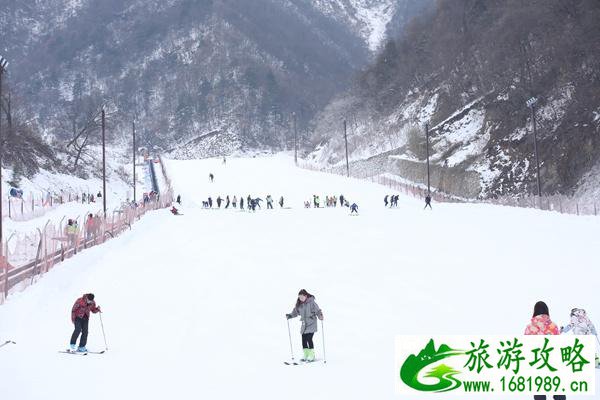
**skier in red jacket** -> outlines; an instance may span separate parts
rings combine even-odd
[[[90,312],[95,313],[101,312],[100,307],[96,305],[94,298],[94,294],[90,293],[83,295],[81,298],[77,299],[72,309],[71,318],[74,325],[74,330],[70,342],[70,351],[87,352],[86,345],[87,344],[88,328]],[[76,348],[76,341],[81,333],[80,343],[78,348]]]

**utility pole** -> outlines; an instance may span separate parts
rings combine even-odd
[[[2,205],[3,196],[2,183],[2,173],[1,169],[2,165],[2,157],[4,149],[3,146],[2,123],[2,105],[1,107],[2,99],[2,78],[8,64],[7,60],[0,56],[0,256],[2,256],[3,238],[3,224]]]
[[[103,187],[103,203],[104,217],[106,220],[106,213],[107,209],[106,202],[107,204],[106,193],[106,163],[105,140],[105,111],[103,107],[101,116],[102,120],[102,165]]]
[[[349,166],[348,148],[347,131],[347,124],[345,119],[343,122],[344,133],[345,145],[346,162],[347,172],[347,177],[350,177]]]
[[[133,132],[133,202],[136,203],[136,135],[135,122],[134,120],[132,124]]]
[[[297,142],[297,125],[296,114],[294,111],[292,114],[293,118],[294,130],[294,158],[296,167],[298,165],[297,152],[298,147]]]
[[[427,122],[425,127],[426,131],[426,144],[427,164],[427,190],[429,196],[431,192],[430,189],[430,164],[429,143],[429,126]]]
[[[531,115],[533,127],[534,147],[536,165],[537,185],[537,191],[538,197],[542,197],[540,174],[540,168],[538,152],[537,141],[537,134],[535,112],[535,105],[539,99],[533,97],[526,101],[527,106],[531,108]]]

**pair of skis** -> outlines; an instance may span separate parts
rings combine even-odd
[[[294,366],[312,364],[321,361],[321,359],[316,359],[312,361],[293,361],[295,360],[289,361],[284,361],[284,364],[290,366]]]
[[[84,356],[90,354],[103,354],[107,351],[106,350],[100,351],[90,351],[82,352],[70,350],[66,350],[64,351],[59,351],[59,353],[67,354]]]

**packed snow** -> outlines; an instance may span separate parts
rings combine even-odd
[[[5,236],[9,237],[12,233],[33,233],[37,228],[41,228],[49,221],[57,225],[64,219],[77,219],[81,222],[84,215],[91,213],[101,213],[103,206],[102,198],[96,198],[94,203],[83,203],[79,201],[67,201],[69,193],[72,197],[86,192],[95,196],[102,191],[102,178],[93,177],[88,179],[84,179],[62,173],[52,172],[42,169],[31,179],[22,177],[18,188],[23,190],[25,199],[29,201],[31,194],[37,199],[45,197],[48,192],[62,195],[65,200],[65,204],[59,204],[39,210],[30,218],[8,219],[7,202],[3,203],[5,218],[3,222]],[[122,180],[118,176],[111,174],[107,180],[107,208],[109,213],[118,208],[125,202],[132,200],[133,189],[130,184]],[[137,182],[136,193],[138,201],[142,198],[143,194],[151,191],[146,179],[147,173],[146,169],[140,158],[140,163],[137,168]],[[6,180],[3,184],[3,190],[6,198],[11,187]],[[12,171],[3,169],[3,177],[12,177]],[[30,207],[27,202],[25,207]]]
[[[556,324],[566,324],[571,307],[585,307],[592,319],[599,323],[597,250],[600,246],[600,219],[481,204],[433,204],[433,210],[424,211],[422,201],[401,196],[398,209],[383,208],[383,197],[391,190],[372,183],[295,168],[290,157],[280,155],[267,157],[216,159],[165,162],[176,193],[182,195],[184,216],[173,216],[167,209],[150,213],[123,235],[65,261],[24,292],[12,295],[0,309],[0,342],[11,339],[18,343],[0,348],[0,371],[3,399],[149,399],[395,399],[394,336],[400,334],[522,334],[537,300],[546,300]],[[288,367],[282,362],[291,358],[285,314],[291,311],[301,287],[314,294],[323,311],[327,362]],[[109,351],[105,354],[80,356],[57,353],[67,347],[72,330],[69,313],[76,298],[93,291],[101,308]],[[245,213],[235,209],[208,210],[200,207],[207,196],[284,197],[286,208]],[[303,209],[303,202],[315,195],[344,195],[359,206],[360,216],[350,216],[346,208]],[[99,316],[91,316],[88,349],[105,349]],[[301,355],[298,319],[290,320],[295,357]],[[317,358],[324,359],[321,324],[315,338]],[[207,176],[214,173],[214,184]]]

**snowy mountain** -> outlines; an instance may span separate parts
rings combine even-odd
[[[325,14],[347,25],[365,41],[372,52],[376,52],[389,36],[390,33],[399,34],[410,20],[431,4],[434,0],[312,0],[316,7]]]
[[[387,26],[395,14],[398,2],[394,0],[313,0],[316,7],[325,14],[350,25],[352,29],[360,35],[365,41],[371,51],[376,51],[384,39],[386,38]]]
[[[600,3],[587,0],[571,2],[567,8],[559,0],[511,1],[499,3],[447,0],[438,2],[435,9],[415,19],[401,37],[387,44],[375,62],[360,77],[351,89],[333,99],[314,120],[313,141],[315,148],[309,158],[317,164],[343,167],[345,154],[341,120],[348,120],[350,156],[355,162],[353,169],[361,174],[392,173],[419,184],[426,183],[425,123],[429,123],[431,137],[432,185],[438,190],[470,198],[536,193],[534,149],[531,112],[525,102],[532,97],[538,98],[535,111],[543,193],[579,194],[592,193],[600,159],[600,74],[599,30]]]
[[[308,123],[335,93],[345,89],[354,73],[364,66],[385,37],[386,27],[395,16],[400,4],[418,2],[411,0],[401,2],[360,0],[327,2],[319,0],[150,0],[62,0],[30,1],[12,1],[0,11],[0,35],[7,38],[4,55],[10,60],[9,84],[28,106],[38,127],[60,148],[89,125],[96,134],[86,135],[91,144],[98,135],[98,110],[103,104],[109,111],[109,134],[111,138],[129,134],[131,121],[135,116],[140,122],[140,135],[146,144],[157,145],[180,156],[209,155],[250,148],[289,148],[292,140],[292,113],[296,113],[300,135],[305,137]],[[72,146],[66,151],[77,153]]]

